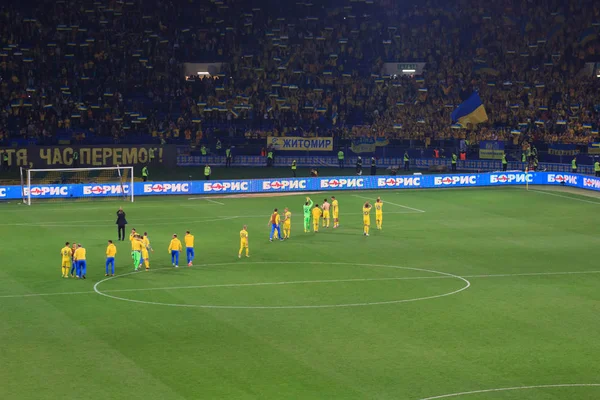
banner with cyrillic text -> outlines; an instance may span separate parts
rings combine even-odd
[[[501,173],[421,175],[391,176],[371,176],[363,177],[351,176],[316,178],[303,178],[205,181],[147,182],[135,182],[133,188],[135,196],[170,195],[219,195],[249,193],[269,193],[315,191],[436,188],[528,185],[559,185],[600,191],[600,178],[578,174],[540,172],[538,173],[507,172]],[[24,196],[30,194],[32,198],[87,198],[112,196],[122,193],[129,194],[131,189],[129,185],[109,184],[55,184],[53,185],[38,185],[24,189]],[[0,186],[0,200],[19,200],[23,198],[21,186]]]
[[[294,137],[267,137],[267,146],[278,151],[296,151],[300,150],[315,151],[333,151],[333,137],[316,137],[312,138]]]
[[[155,155],[153,161],[169,167],[175,167],[177,158],[175,146],[137,145],[113,145],[99,146],[35,146],[11,148],[0,148],[0,160],[6,153],[9,167],[46,168],[64,168],[76,165],[80,167],[93,167],[134,166],[146,164],[152,161],[151,155]],[[75,156],[76,152],[78,157],[76,162]]]

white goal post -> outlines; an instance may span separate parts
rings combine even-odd
[[[43,199],[63,200],[68,199],[111,199],[120,198],[126,201],[134,202],[134,167],[130,166],[126,167],[118,166],[114,167],[69,168],[47,169],[31,169],[21,168],[21,184],[23,204],[32,205],[32,200]]]

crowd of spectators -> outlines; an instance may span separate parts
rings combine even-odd
[[[211,136],[244,136],[249,139],[275,135],[311,136],[332,135],[347,139],[367,136],[428,141],[440,139],[499,140],[535,139],[548,142],[585,144],[596,140],[600,113],[600,81],[594,69],[586,69],[586,62],[600,56],[600,3],[587,0],[577,2],[510,0],[487,1],[477,0],[402,2],[391,0],[330,0],[325,7],[321,2],[285,2],[270,0],[107,1],[43,0],[0,4],[0,141],[5,144],[16,140],[34,143],[170,141],[199,143]],[[459,129],[451,124],[450,112],[474,90],[479,91],[490,120],[472,129]],[[219,75],[188,81],[182,74],[184,62],[223,63]],[[381,75],[384,62],[426,62],[422,75]]]

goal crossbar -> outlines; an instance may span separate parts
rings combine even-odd
[[[70,168],[48,169],[26,169],[27,171],[40,172],[80,172],[98,170],[132,170],[133,172],[133,167],[120,167],[101,167],[79,168]]]
[[[32,187],[41,186],[52,186],[56,184],[40,182],[32,184],[32,176],[36,173],[71,173],[84,174],[96,171],[115,171],[116,175],[111,183],[120,185],[120,190],[118,194],[125,200],[134,202],[134,167],[130,166],[125,167],[118,166],[114,167],[97,167],[83,168],[31,169],[21,168],[21,187],[23,202],[28,205],[31,205],[32,195]],[[83,185],[101,187],[104,183],[96,182],[86,182],[88,183],[77,182],[76,185]],[[85,196],[75,196],[78,197],[87,197]],[[82,176],[77,178],[81,180]],[[127,190],[125,185],[129,186]]]

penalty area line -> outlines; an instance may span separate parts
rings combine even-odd
[[[187,199],[190,200],[205,200],[208,202],[209,202],[223,206],[225,205],[224,203],[213,200],[211,198],[207,197],[191,197]]]
[[[414,211],[418,213],[425,213],[426,211],[419,209],[391,202],[386,200],[385,203],[385,204],[389,204],[395,206],[407,209]],[[364,199],[371,200],[371,198],[363,196],[355,195],[352,196],[355,197]]]

